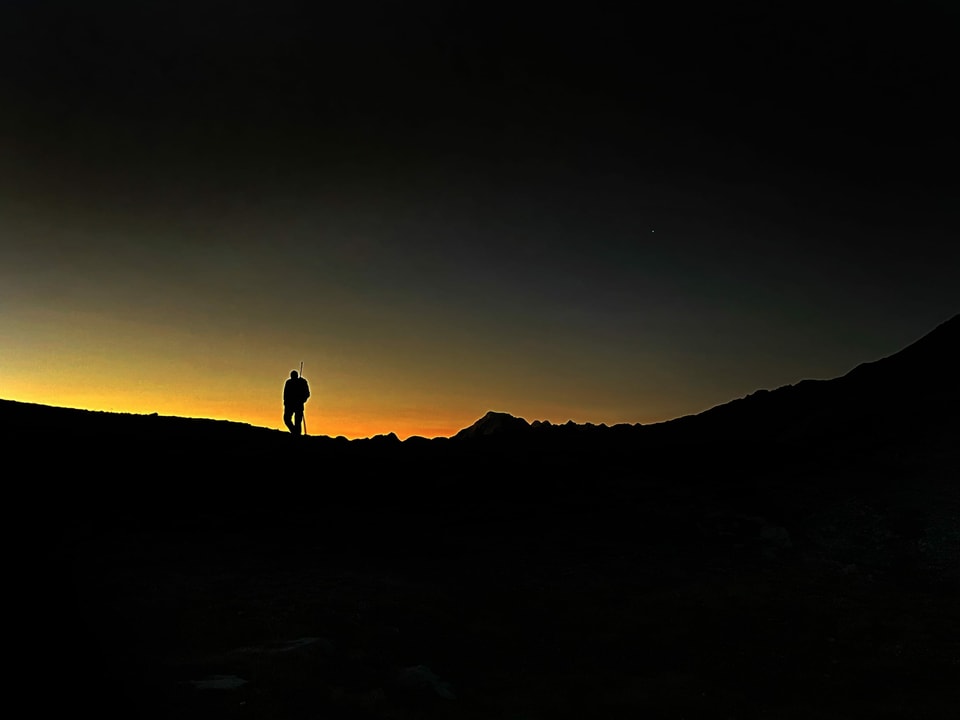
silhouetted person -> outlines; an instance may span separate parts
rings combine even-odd
[[[303,421],[304,405],[310,395],[309,385],[304,377],[299,377],[298,372],[294,369],[284,384],[283,397],[284,412],[283,419],[289,431],[295,435],[300,435]]]

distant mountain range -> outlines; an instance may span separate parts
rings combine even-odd
[[[607,444],[628,441],[648,446],[703,445],[733,447],[745,444],[792,447],[818,441],[847,442],[865,445],[943,434],[956,426],[956,409],[960,403],[960,315],[954,316],[903,350],[879,360],[861,364],[843,376],[829,380],[808,380],[771,390],[761,390],[699,413],[651,425],[623,424],[613,426],[525,420],[505,412],[491,411],[451,437],[428,440],[417,436],[401,442],[394,433],[352,441],[319,436],[308,440],[339,444],[424,446],[450,443],[524,441],[540,443],[556,440],[564,443],[594,440]],[[0,399],[0,419],[6,436],[44,436],[55,430],[60,440],[97,435],[121,437],[160,435],[172,440],[200,436],[212,442],[228,439],[239,442],[257,438],[263,441],[287,434],[236,422],[76,410]]]
[[[622,436],[628,428],[635,437],[654,438],[659,442],[692,442],[727,443],[746,438],[752,443],[767,442],[790,445],[830,436],[865,442],[919,435],[955,421],[960,394],[960,315],[956,315],[901,351],[877,361],[863,363],[843,376],[829,380],[807,380],[773,390],[761,390],[696,414],[646,426],[636,425],[605,426],[565,424],[559,425],[538,421],[531,423],[503,412],[490,412],[454,436],[458,440],[481,439],[495,436],[544,433],[567,434],[574,429],[586,432],[615,431]]]

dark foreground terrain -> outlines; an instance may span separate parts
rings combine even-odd
[[[7,476],[11,561],[8,586],[15,687],[27,695],[30,715],[52,710],[132,718],[937,718],[960,718],[960,458],[956,415],[958,324],[956,317],[899,354],[859,367],[842,378],[761,392],[691,418],[653,426],[547,426],[493,412],[453,438],[433,440],[299,438],[231,423],[93,413],[0,402],[12,471]]]

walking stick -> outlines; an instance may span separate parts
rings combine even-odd
[[[304,436],[308,435],[307,430],[307,426],[305,412],[305,407],[302,413],[303,431],[304,429]],[[300,372],[299,372],[301,380],[303,379],[302,369],[303,367],[303,361],[301,361],[300,366]]]

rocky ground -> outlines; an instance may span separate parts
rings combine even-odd
[[[103,718],[299,718],[515,720],[637,718],[768,720],[955,720],[960,714],[960,466],[957,361],[960,315],[902,352],[830,381],[811,381],[743,398],[694,416],[647,427],[544,426],[492,412],[453,438],[432,440],[300,438],[236,423],[87,412],[0,401],[8,473],[5,491],[8,705],[50,715],[82,712]]]
[[[213,513],[184,522],[80,524],[57,550],[69,567],[78,656],[86,661],[81,697],[128,718],[805,718],[956,718],[960,709],[960,613],[956,606],[960,505],[951,485],[930,477],[866,495],[850,487],[811,503],[798,478],[769,484],[766,490],[669,483],[605,504],[592,493],[510,502],[369,504],[311,497],[283,512],[272,507],[239,520]]]

